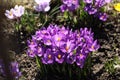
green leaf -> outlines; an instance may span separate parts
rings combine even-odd
[[[36,55],[36,62],[38,67],[40,68],[41,67],[40,64],[39,59]]]
[[[68,11],[65,11],[63,16],[64,16],[65,19],[69,18],[68,17]]]

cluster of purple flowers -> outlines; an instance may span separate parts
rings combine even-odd
[[[79,0],[62,0],[63,3],[60,8],[62,12],[67,11],[72,11],[76,10],[79,6]]]
[[[98,49],[99,47],[98,43],[97,45],[97,40],[94,41],[93,36],[93,34],[90,29],[89,31],[87,28],[81,28],[80,31],[73,31],[67,28],[67,30],[64,26],[60,28],[60,26],[54,25],[49,25],[49,27],[48,28],[44,28],[37,31],[36,31],[35,35],[33,35],[31,40],[28,40],[28,45],[27,54],[31,57],[39,56],[42,62],[42,63],[47,64],[51,64],[57,62],[57,63],[61,63],[66,62],[70,64],[76,63],[80,68],[82,68],[87,57],[89,53]]]
[[[11,75],[12,76],[16,79],[17,79],[21,76],[21,72],[19,71],[19,67],[17,62],[11,62],[9,67]],[[6,76],[5,70],[5,66],[2,60],[0,60],[0,73],[4,76]]]
[[[99,18],[100,20],[105,21],[106,21],[108,17],[106,13],[102,13],[102,11],[100,9],[106,4],[111,2],[111,0],[84,0],[85,4],[86,2],[85,11],[87,11],[89,15],[94,15],[94,16]]]

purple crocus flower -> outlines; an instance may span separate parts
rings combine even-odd
[[[44,36],[43,41],[44,44],[49,46],[53,44],[52,43],[51,36]]]
[[[98,7],[102,7],[106,4],[111,2],[111,0],[95,0],[95,6]]]
[[[35,35],[31,37],[35,37],[33,38],[37,40],[37,41],[44,40],[42,39],[50,34],[44,29],[40,31],[36,31]]]
[[[36,53],[37,51],[36,55],[37,53],[37,56],[41,57],[43,54],[45,50],[42,46],[37,46],[36,50],[37,49]]]
[[[50,7],[48,3],[43,3],[45,4],[38,4],[35,6],[34,7],[36,11],[41,12],[41,11],[46,12],[50,10]]]
[[[79,1],[77,0],[62,0],[63,4],[67,4],[65,5],[70,6],[75,5],[77,7],[79,5]]]
[[[19,71],[19,67],[17,62],[11,62],[10,70],[12,74],[13,77],[14,75],[15,79],[17,79],[21,76],[21,72]]]
[[[99,8],[99,7],[103,7],[105,5],[105,1],[103,0],[95,0],[95,6]]]
[[[35,39],[30,40],[32,41],[29,40],[27,41],[29,49],[30,47],[31,49],[36,47],[37,45],[37,43]]]
[[[74,55],[72,51],[71,53],[67,55],[66,62],[70,64],[73,64],[76,60],[76,56],[75,53]]]
[[[67,29],[63,26],[62,28],[61,26],[61,30],[60,33],[65,34],[63,35],[68,36],[69,32],[69,29]]]
[[[4,76],[6,76],[5,71],[5,66],[2,59],[0,59],[0,73]]]
[[[35,10],[39,12],[46,12],[50,10],[50,1],[52,0],[35,0],[35,1],[37,4],[38,5],[34,6]]]
[[[93,7],[91,6],[93,5],[85,5],[87,6],[83,9],[86,11],[91,15],[95,14],[97,11],[97,9]]]
[[[85,3],[89,4],[93,2],[93,0],[84,0]]]
[[[59,63],[63,63],[65,59],[65,53],[64,53],[60,51],[56,51],[55,54],[55,61]]]
[[[60,8],[62,12],[67,11],[72,11],[76,10],[79,6],[79,0],[62,0],[63,3]]]
[[[75,43],[74,43],[71,41],[67,41],[66,44],[65,44],[61,47],[61,51],[65,53],[69,53],[75,49]]]
[[[76,63],[80,68],[84,68],[83,67],[85,61],[85,57],[86,59],[85,54],[84,56],[81,52],[80,54],[76,56]]]
[[[93,8],[89,8],[88,13],[91,15],[96,13],[97,11],[97,9]]]
[[[64,5],[64,4],[60,6],[61,13],[62,12],[64,12],[68,10],[67,5]]]
[[[27,52],[28,56],[31,57],[35,57],[37,52],[37,49],[35,48],[31,48],[33,49],[28,49]]]
[[[92,46],[91,44],[89,50],[91,51],[95,51],[99,49],[99,45],[97,44],[97,40],[95,40],[92,44]]]
[[[63,34],[57,34],[53,36],[53,45],[57,45],[55,46],[59,47],[65,44],[64,40],[65,42],[65,35]]]
[[[54,61],[54,55],[51,49],[47,49],[45,53],[43,55],[42,59],[42,63],[47,64],[52,64]]]
[[[106,21],[108,17],[109,16],[105,13],[99,13],[98,16],[101,21]]]
[[[9,67],[8,67],[12,76],[12,78],[13,76],[15,80],[19,78],[21,76],[21,72],[19,71],[19,67],[17,62],[10,62],[10,63]],[[2,59],[1,61],[0,59],[0,73],[4,76],[6,77],[7,75],[5,72],[5,66]]]

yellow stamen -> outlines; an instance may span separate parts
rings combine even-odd
[[[58,53],[58,57],[60,60],[62,56],[59,54]]]
[[[10,11],[9,15],[12,16],[14,14]]]
[[[58,36],[57,41],[60,41],[62,39],[59,37]]]
[[[49,54],[48,57],[50,59],[53,57]]]

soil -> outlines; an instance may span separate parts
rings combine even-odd
[[[108,73],[105,69],[105,63],[109,61],[115,57],[118,56],[116,57],[120,58],[120,14],[116,14],[118,15],[113,17],[110,17],[107,23],[105,23],[104,27],[103,27],[105,31],[101,33],[101,31],[99,34],[95,34],[95,37],[97,37],[99,42],[101,46],[101,48],[96,53],[92,55],[92,74],[93,72],[92,77],[93,77],[92,80],[120,80],[120,68],[116,69],[115,73],[113,74]]]

